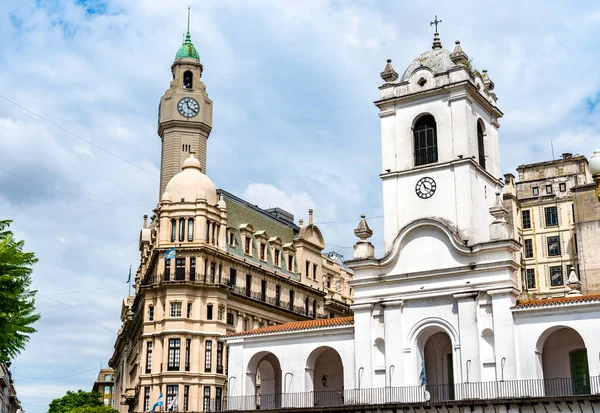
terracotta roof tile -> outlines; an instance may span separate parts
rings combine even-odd
[[[324,328],[329,327],[351,325],[355,324],[353,316],[344,317],[320,319],[303,321],[298,321],[285,323],[278,325],[265,327],[257,329],[234,333],[226,336],[226,338],[253,335],[258,335],[275,333],[292,331]]]
[[[600,301],[600,293],[595,295],[587,295],[567,297],[552,298],[540,300],[518,300],[516,305],[513,309],[519,309],[537,307],[554,306],[562,304],[569,304],[578,303],[593,302]]]

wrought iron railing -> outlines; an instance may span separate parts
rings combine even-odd
[[[565,397],[600,394],[600,376],[595,377],[516,380],[452,384],[358,389],[259,395],[261,396],[229,396],[222,404],[224,410],[268,410],[286,408],[332,407],[339,406],[395,404],[406,404],[436,402],[447,402],[457,400],[492,400],[534,398]]]
[[[266,295],[266,293],[253,291],[240,286],[232,285],[228,277],[210,273],[205,274],[194,272],[178,273],[176,272],[172,274],[148,274],[142,279],[141,286],[146,287],[155,285],[176,284],[191,284],[205,286],[215,286],[227,289],[236,295],[248,298],[252,300],[264,303],[308,317],[312,316],[312,309],[307,312],[306,307],[302,306],[290,305],[290,303],[277,298]],[[315,318],[327,318],[321,313],[317,313]]]

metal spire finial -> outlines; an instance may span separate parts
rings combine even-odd
[[[435,16],[435,20],[431,22],[430,21],[430,26],[436,25],[435,26],[435,31],[437,34],[438,30],[438,24],[442,22],[442,20],[438,20],[438,18],[436,14]]]
[[[192,6],[188,5],[188,20],[187,29],[187,33],[189,33],[190,29],[190,9],[191,7]],[[437,19],[437,16],[436,17]],[[437,29],[436,30],[437,32]]]

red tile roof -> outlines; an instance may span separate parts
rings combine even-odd
[[[283,332],[317,329],[330,327],[352,325],[354,324],[354,319],[352,315],[347,317],[342,317],[321,319],[302,321],[298,321],[285,323],[278,325],[270,326],[257,329],[239,332],[227,335],[226,337],[235,337],[253,335],[258,335]]]
[[[566,297],[552,298],[540,300],[518,300],[516,305],[513,309],[519,309],[537,307],[554,306],[564,304],[584,303],[595,302],[600,302],[600,294],[595,295],[569,296]]]

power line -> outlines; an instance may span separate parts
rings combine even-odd
[[[107,201],[93,199],[80,196],[50,187],[47,186],[7,170],[3,168],[0,168],[0,171],[2,171],[30,183],[55,192],[68,196],[88,201],[122,206],[141,207],[149,207],[145,204],[128,204],[118,203]]]
[[[51,380],[68,378],[84,374],[94,370],[98,368],[97,366],[94,367],[88,370],[77,373],[71,374],[71,375],[52,377],[33,377],[23,376],[15,374],[12,374],[16,377],[25,378],[23,379],[40,380]]]
[[[357,219],[353,219],[336,221],[320,222],[314,223],[314,225],[318,225],[333,224],[342,223],[355,222],[360,220],[362,218],[355,218]],[[365,218],[367,219],[374,219],[383,218],[384,216],[385,215],[382,215],[378,216],[371,216]]]
[[[110,285],[106,286],[92,289],[80,290],[51,294],[46,294],[46,296],[47,296],[68,295],[78,293],[84,292],[95,291],[109,288],[114,287],[116,287],[115,283]],[[119,289],[121,288],[119,285]]]
[[[45,298],[70,308],[85,312],[95,316],[100,317],[114,321],[114,318],[108,317],[104,315],[96,313],[80,308],[81,305],[86,304],[86,303],[79,304],[74,306],[54,299],[38,292],[37,295],[38,295]]]

